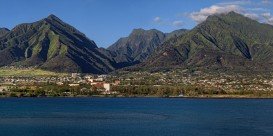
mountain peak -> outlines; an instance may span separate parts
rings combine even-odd
[[[10,32],[10,30],[6,28],[0,28],[0,37],[3,36],[9,32]]]
[[[246,18],[246,17],[249,18],[250,18],[242,14],[235,11],[232,11],[222,15],[221,15],[221,17],[227,17],[227,18]],[[250,19],[251,19],[251,18]]]
[[[147,30],[140,28],[136,29],[133,29],[133,30],[130,35],[132,36],[135,35],[139,35],[148,34],[148,35],[152,34],[157,33],[163,34],[164,33],[156,29],[151,29]]]
[[[243,16],[243,15],[235,11],[229,11],[231,12],[222,13],[210,15],[211,16]]]
[[[230,11],[232,12],[229,12],[225,15],[232,16],[236,16],[240,15],[241,17],[241,14],[234,11]]]
[[[49,19],[59,19],[56,15],[52,14],[51,14],[46,18]]]
[[[133,29],[132,33],[135,33],[144,32],[145,30],[141,28],[136,28],[138,29]]]
[[[64,22],[62,20],[55,15],[54,14],[50,14],[45,20],[55,21],[62,22]]]
[[[4,28],[0,28],[0,30],[11,31],[7,28],[3,27]]]
[[[77,34],[82,36],[83,37],[88,38],[85,35],[78,30],[72,26],[68,24],[64,21],[59,18],[53,14],[50,14],[48,17],[42,20],[43,21],[54,26],[53,28],[63,29],[65,31],[71,33],[77,33]]]
[[[9,32],[4,29],[0,29],[0,66],[15,65],[18,63],[25,67],[29,67],[36,66],[39,68],[53,71],[66,72],[82,72],[98,74],[105,73],[109,72],[115,69],[116,65],[114,61],[106,54],[102,51],[98,49],[96,44],[82,33],[72,26],[61,20],[53,14],[41,20],[31,23],[26,23],[18,25]]]
[[[149,31],[153,31],[157,32],[160,31],[156,29],[152,29],[146,30],[142,28],[136,28],[138,29],[133,29],[132,33],[137,32],[142,32]]]
[[[241,14],[235,11],[231,11],[231,12],[219,14],[216,14],[208,16],[205,22],[207,21],[211,22],[209,21],[215,21],[224,20],[222,19],[227,20],[231,20],[235,21],[236,19],[236,21],[247,20],[251,19],[252,21],[252,19]]]

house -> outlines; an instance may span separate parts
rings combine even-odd
[[[100,82],[104,81],[104,78],[103,77],[99,77],[95,79],[95,81],[99,81]]]
[[[99,75],[98,78],[107,78],[107,75]]]
[[[102,90],[100,91],[109,92],[110,92],[111,88],[111,84],[110,83],[98,82],[94,82],[90,84],[96,87],[97,88]]]
[[[98,88],[103,88],[103,82],[93,82],[90,84]]]
[[[0,86],[0,92],[3,92],[8,90],[9,89],[5,86]]]
[[[69,84],[70,87],[75,87],[80,85],[78,84],[72,83],[74,84]]]
[[[80,73],[72,73],[71,76],[72,78],[76,78],[80,76]]]
[[[61,82],[57,82],[56,84],[59,85],[63,85],[65,83]]]
[[[119,85],[121,83],[120,80],[115,80],[114,85]]]
[[[95,80],[91,78],[86,80],[89,81],[87,82],[93,83],[94,81]]]
[[[110,92],[111,87],[110,89],[111,86],[110,83],[104,83],[103,85],[103,89],[104,88],[106,92]]]

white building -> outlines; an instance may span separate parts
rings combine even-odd
[[[104,79],[105,78],[99,77],[94,80],[100,82],[104,81]]]
[[[92,78],[86,80],[89,82],[92,83],[94,82],[94,79],[90,79]]]
[[[9,89],[5,86],[0,86],[0,92],[7,91]]]
[[[80,85],[78,84],[73,83],[68,85],[71,87],[75,87]]]
[[[80,76],[80,73],[72,73],[71,76],[72,78],[76,78]]]
[[[110,83],[104,83],[103,86],[106,92],[109,92],[111,88],[111,87]]]

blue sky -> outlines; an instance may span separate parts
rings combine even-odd
[[[164,32],[169,32],[178,29],[184,28],[191,29],[199,23],[205,20],[208,15],[214,14],[225,13],[231,11],[235,11],[249,17],[264,23],[273,24],[273,5],[271,0],[0,0],[0,27],[6,27],[10,29],[21,23],[28,23],[36,21],[46,17],[50,14],[54,14],[64,21],[70,24],[85,34],[91,39],[95,41],[99,47],[107,47],[116,41],[121,37],[127,36],[134,28],[138,28],[151,29],[155,28]]]

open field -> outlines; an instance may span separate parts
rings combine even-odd
[[[12,69],[4,68],[0,68],[0,77],[15,76],[15,77],[18,76],[28,77],[35,76],[65,76],[68,74],[66,73],[59,73],[48,71],[43,70],[39,69]]]

